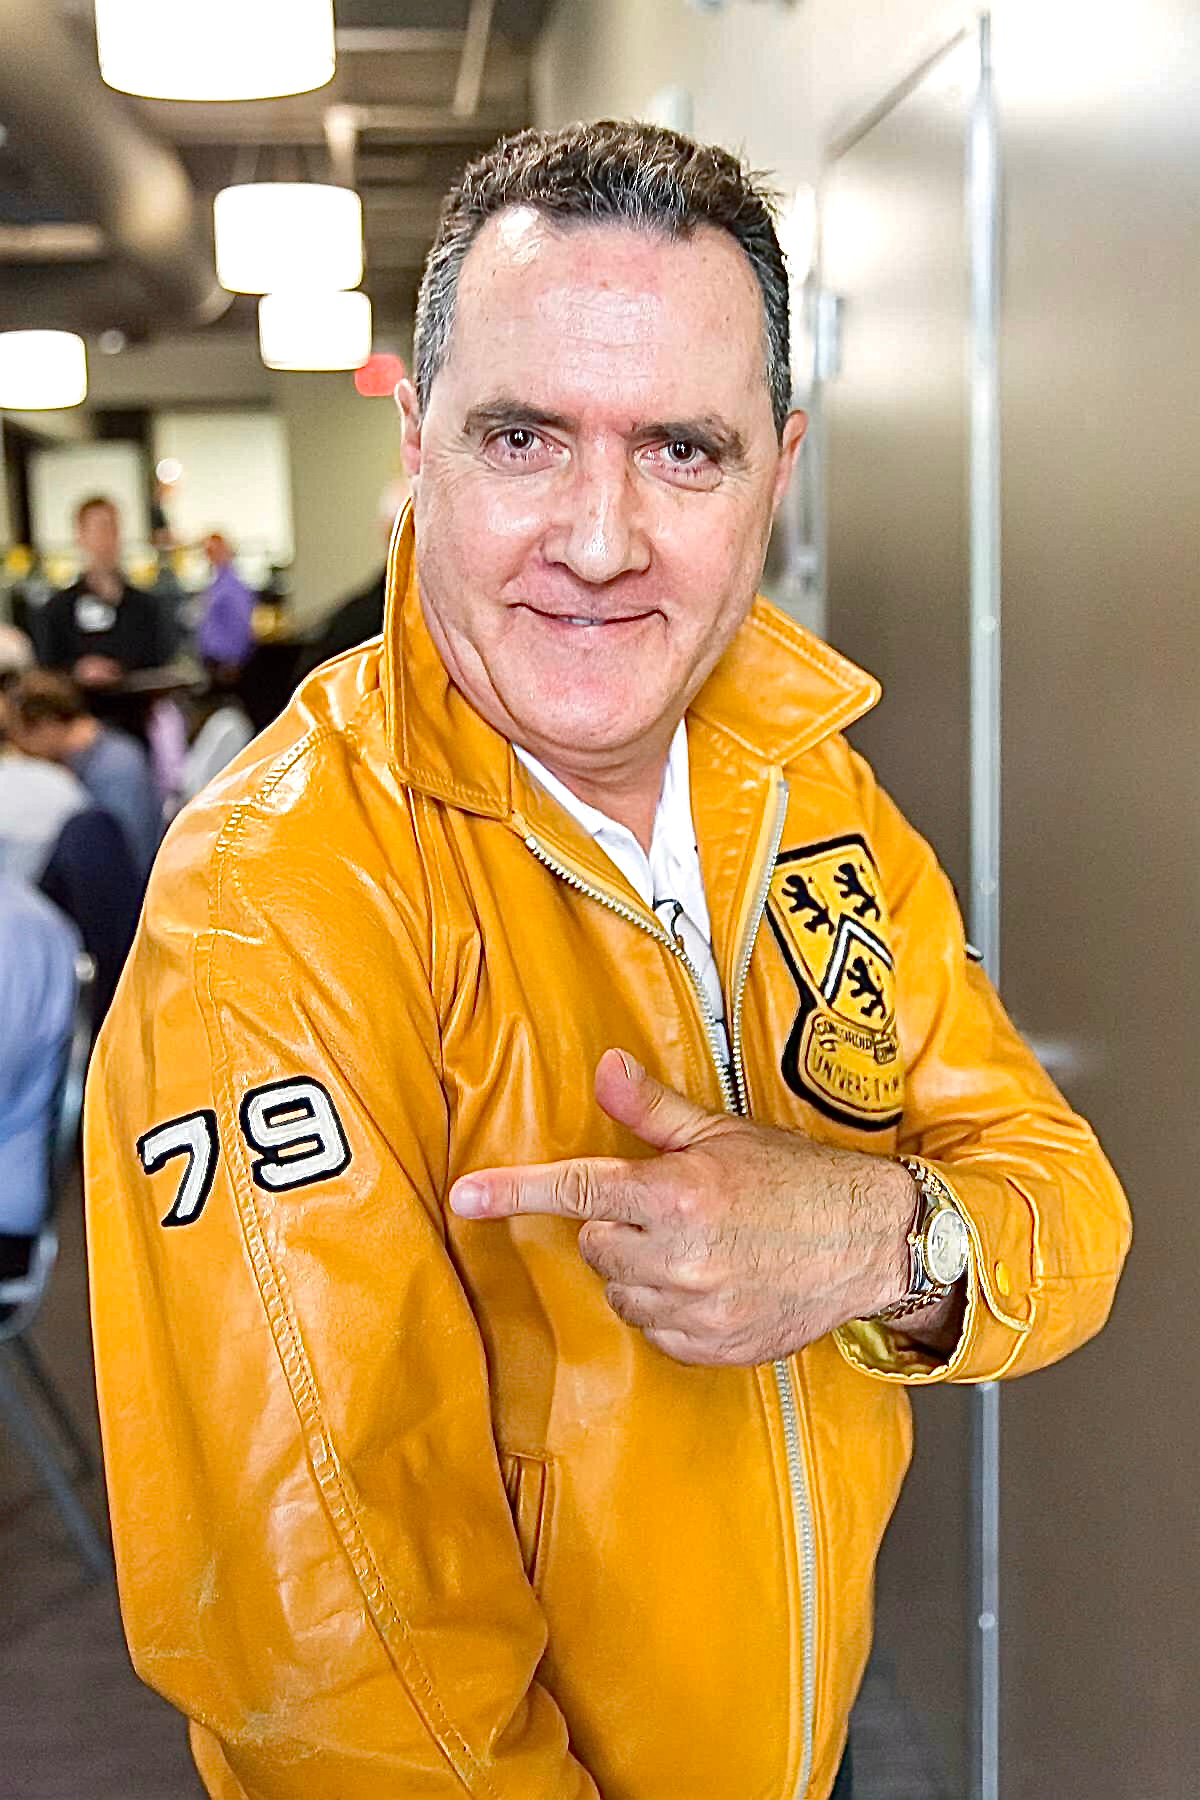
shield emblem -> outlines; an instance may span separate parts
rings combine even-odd
[[[799,990],[799,1010],[781,1060],[782,1073],[790,1088],[828,1117],[864,1130],[889,1130],[899,1122],[903,1098],[903,1072],[895,1024],[895,982],[882,882],[864,837],[850,834],[780,854],[774,867],[768,894],[768,919]]]

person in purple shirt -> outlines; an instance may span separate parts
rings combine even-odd
[[[234,550],[223,534],[214,532],[205,541],[205,551],[213,571],[213,577],[197,632],[197,647],[201,656],[215,674],[227,681],[233,679],[249,658],[254,642],[251,619],[257,597],[234,569]]]

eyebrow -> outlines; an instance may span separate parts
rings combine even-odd
[[[464,434],[470,436],[482,435],[497,429],[536,428],[540,426],[566,431],[573,431],[578,423],[564,415],[533,407],[528,404],[502,397],[469,410],[464,421]]]
[[[668,442],[683,440],[695,444],[716,460],[720,460],[734,468],[745,464],[746,451],[742,434],[715,415],[705,415],[699,418],[668,420],[650,423],[635,434],[642,441],[661,440]]]
[[[733,467],[742,466],[746,460],[745,442],[740,432],[718,416],[709,414],[697,417],[653,421],[637,428],[633,435],[637,442],[685,440],[695,444],[708,455]],[[464,422],[464,435],[474,438],[498,430],[546,428],[570,433],[578,429],[578,419],[502,396],[468,410]]]

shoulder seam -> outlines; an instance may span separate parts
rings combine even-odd
[[[337,734],[332,726],[325,725],[313,728],[272,764],[255,788],[236,802],[214,840],[210,863],[214,875],[209,921],[211,928],[220,930],[221,901],[226,871],[231,872],[236,850],[235,843],[251,810],[270,797],[293,767],[320,744]]]

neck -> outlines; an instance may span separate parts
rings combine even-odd
[[[122,592],[122,582],[118,571],[114,566],[97,564],[89,567],[85,576],[86,585],[99,597],[109,600],[115,600]]]

